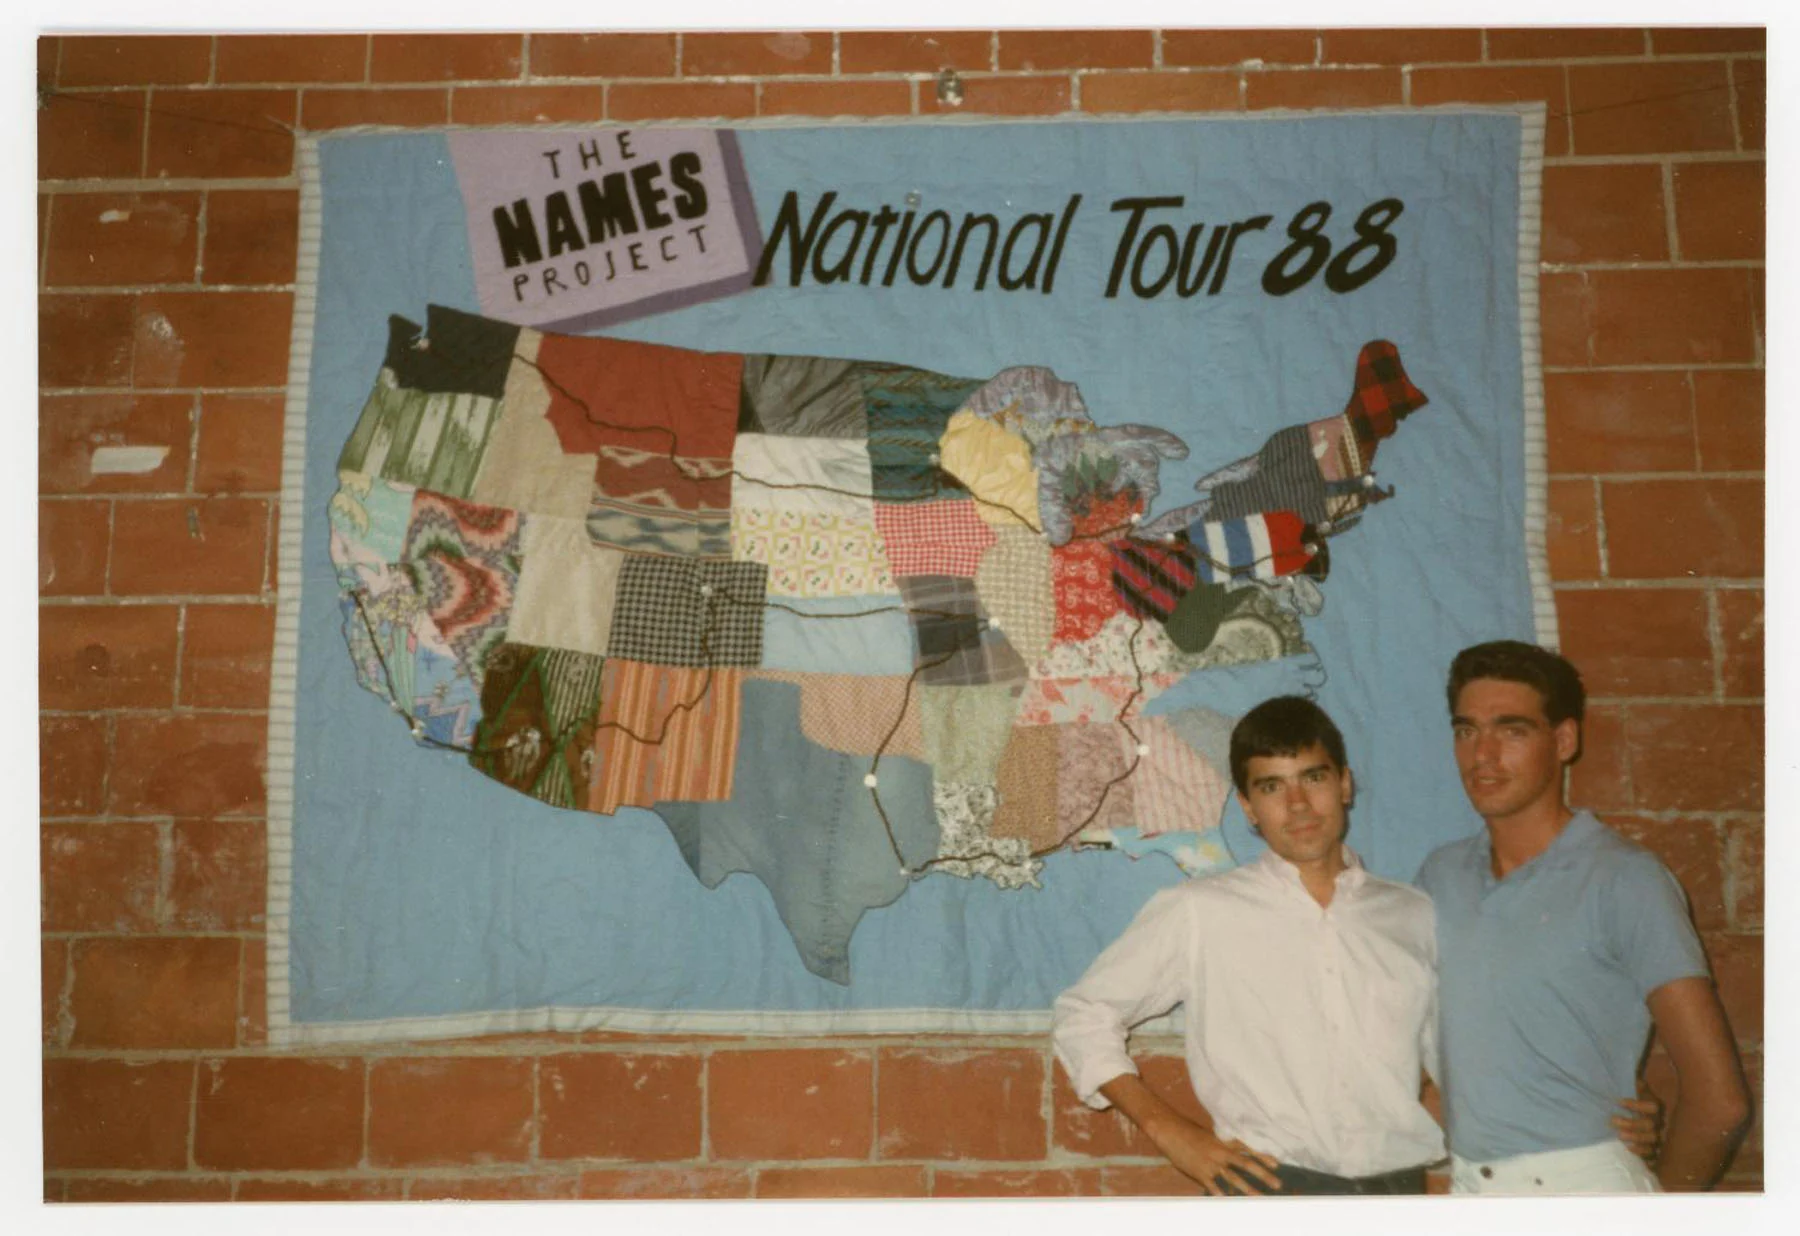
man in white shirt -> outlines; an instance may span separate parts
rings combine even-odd
[[[1161,891],[1055,1006],[1052,1042],[1080,1098],[1097,1109],[1115,1105],[1140,1127],[1172,1164],[1211,1193],[1387,1194],[1424,1192],[1424,1166],[1445,1157],[1443,1133],[1420,1099],[1423,1070],[1436,1070],[1435,946],[1432,907],[1421,891],[1369,875],[1343,840],[1354,786],[1339,730],[1321,708],[1300,697],[1276,697],[1247,712],[1231,735],[1230,765],[1240,804],[1270,852],[1243,867]],[[1210,1131],[1178,1114],[1143,1084],[1125,1048],[1129,1026],[1185,1005],[1185,1056],[1195,1093],[1215,1121]]]

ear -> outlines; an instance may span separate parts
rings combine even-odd
[[[1355,784],[1353,772],[1346,766],[1343,771],[1341,790],[1341,802],[1345,807],[1349,807],[1353,804],[1355,795]]]
[[[1575,758],[1580,746],[1580,725],[1574,718],[1566,718],[1554,727],[1557,755],[1560,763],[1567,764]]]
[[[1235,797],[1253,833],[1261,834],[1260,826],[1256,819],[1249,800],[1242,792],[1235,792]]]

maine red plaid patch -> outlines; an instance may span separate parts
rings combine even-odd
[[[1345,411],[1360,444],[1371,444],[1394,434],[1397,421],[1427,404],[1428,399],[1407,377],[1394,344],[1384,339],[1365,344],[1359,355],[1353,393]]]

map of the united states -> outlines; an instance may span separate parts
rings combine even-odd
[[[431,306],[425,327],[394,317],[385,361],[341,458],[329,518],[347,642],[361,684],[387,701],[420,745],[463,752],[475,770],[551,807],[598,813],[650,807],[708,887],[741,870],[763,881],[809,970],[848,983],[847,945],[860,917],[931,873],[990,880],[1008,890],[1035,886],[1046,855],[1070,845],[1165,853],[1193,873],[1229,864],[1214,831],[1230,790],[1225,753],[1232,719],[1205,707],[1146,713],[1145,705],[1187,674],[1307,652],[1301,618],[1320,612],[1330,538],[1354,526],[1381,496],[1371,471],[1378,444],[1427,399],[1406,377],[1393,344],[1373,340],[1346,362],[1348,405],[1277,429],[1256,453],[1214,470],[1158,515],[1160,463],[1188,456],[1187,444],[1153,425],[1096,423],[1076,386],[1037,366],[965,378],[873,360],[704,352],[606,338],[553,335]]]

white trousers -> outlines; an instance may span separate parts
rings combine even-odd
[[[1528,1154],[1487,1161],[1473,1161],[1452,1155],[1451,1189],[1453,1193],[1522,1195],[1629,1194],[1661,1192],[1659,1183],[1644,1162],[1616,1139],[1587,1146],[1564,1150]]]

